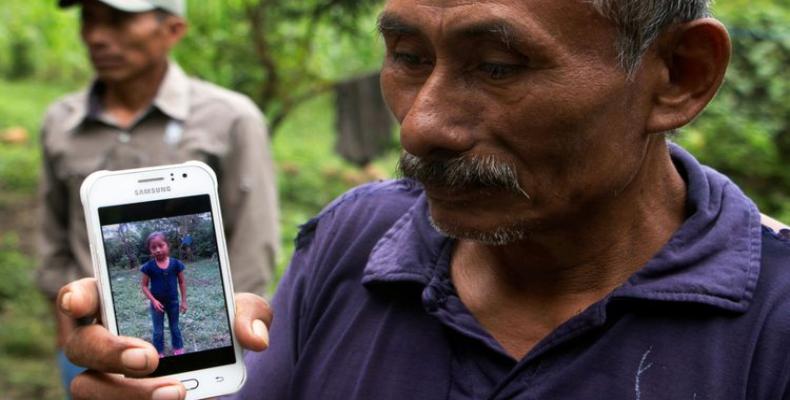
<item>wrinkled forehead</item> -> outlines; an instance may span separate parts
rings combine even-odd
[[[456,19],[488,17],[496,16],[518,20],[524,19],[533,22],[553,23],[571,25],[578,23],[588,23],[592,21],[600,23],[606,23],[595,10],[589,0],[387,0],[385,10],[402,12],[416,15],[429,15],[433,17],[435,22],[449,23]]]
[[[575,52],[611,52],[615,56],[612,44],[616,39],[617,31],[615,26],[596,11],[588,1],[584,0],[388,0],[380,18],[381,33],[415,34],[434,41],[462,38],[485,33],[496,33],[505,40],[521,41],[544,47],[563,47]]]

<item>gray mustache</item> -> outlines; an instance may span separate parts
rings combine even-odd
[[[434,186],[452,189],[501,189],[530,199],[529,195],[520,187],[516,170],[512,164],[499,160],[492,156],[483,156],[467,157],[461,156],[446,158],[420,158],[404,151],[399,158],[397,169],[400,176],[417,180],[427,186]]]

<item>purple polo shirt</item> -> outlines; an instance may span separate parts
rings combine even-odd
[[[429,225],[427,203],[419,184],[406,180],[377,183],[357,188],[334,202],[302,228],[293,261],[273,301],[275,317],[271,330],[271,347],[265,352],[247,354],[248,382],[235,399],[403,400],[408,399],[499,399],[544,400],[567,399],[648,400],[653,399],[722,400],[790,399],[790,242],[761,226],[758,210],[729,179],[700,164],[684,150],[672,145],[673,160],[688,184],[688,218],[660,252],[618,289],[553,331],[520,360],[512,359],[475,319],[460,300],[447,273],[453,241],[438,233]]]

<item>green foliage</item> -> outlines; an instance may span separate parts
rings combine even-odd
[[[0,323],[0,391],[3,399],[52,399],[63,398],[54,365],[54,326],[47,303],[32,283],[32,268],[34,264],[32,259],[18,251],[19,239],[14,233],[6,233],[0,237]]]
[[[334,152],[333,109],[331,95],[322,95],[304,103],[292,113],[282,126],[280,135],[273,145],[274,155],[279,171],[278,182],[280,197],[283,256],[278,264],[277,279],[281,276],[293,251],[293,242],[298,232],[298,227],[305,222],[335,198],[352,187],[367,181],[392,175],[393,169],[398,153],[396,149],[375,163],[371,170],[361,170],[346,162]]]
[[[30,0],[28,1],[4,1],[0,7],[0,18],[3,22],[0,26],[0,77],[7,79],[14,79],[30,77],[65,82],[76,80],[84,80],[88,73],[84,50],[78,44],[78,22],[76,10],[61,11],[56,6],[55,0]]]
[[[66,93],[83,85],[84,81],[64,81],[55,83],[32,80],[13,82],[0,79],[0,130],[15,126],[23,127],[31,133],[31,138],[34,142],[47,105]],[[0,60],[6,59],[0,52]]]
[[[32,193],[35,188],[37,180],[40,161],[39,153],[37,149],[26,146],[11,146],[0,143],[0,190],[24,191]]]
[[[193,2],[190,11],[191,32],[177,48],[177,57],[187,70],[209,80],[245,92],[259,104],[269,118],[273,129],[277,129],[287,114],[301,102],[330,89],[335,81],[377,68],[382,56],[381,46],[376,45],[375,29],[376,9],[382,0],[305,0],[297,2],[286,0],[265,1],[259,0],[205,0],[198,4]]]
[[[31,260],[20,253],[12,250],[18,247],[19,238],[13,233],[5,233],[0,239],[0,274],[3,278],[0,282],[0,312],[2,312],[5,304],[23,294],[24,290],[26,289],[25,284],[27,280],[25,274]]]
[[[26,82],[9,82],[0,80],[0,132],[13,127],[23,128],[29,135],[27,143],[11,145],[0,143],[0,190],[7,191],[18,191],[24,193],[33,193],[37,182],[40,163],[40,153],[38,147],[38,130],[46,105],[73,87],[72,85],[54,84],[45,84]]]

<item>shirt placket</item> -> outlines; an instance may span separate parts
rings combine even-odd
[[[573,358],[562,352],[561,348],[565,347],[574,340],[600,329],[606,321],[607,315],[606,310],[607,298],[589,307],[580,314],[563,323],[535,346],[523,359],[519,361],[507,377],[503,379],[487,398],[489,400],[497,400],[512,399],[525,400],[538,399],[530,394],[531,388],[538,381],[543,379],[557,369],[562,368],[567,361]]]
[[[437,264],[434,275],[423,291],[423,304],[427,312],[433,315],[456,334],[465,338],[468,343],[473,343],[479,348],[474,352],[462,346],[455,346],[453,352],[459,360],[466,382],[461,382],[468,386],[476,384],[487,386],[491,389],[471,388],[454,391],[478,395],[484,393],[482,397],[469,397],[494,400],[505,399],[531,400],[530,388],[538,379],[549,374],[557,366],[553,364],[555,350],[573,340],[602,326],[606,319],[606,304],[609,300],[602,300],[557,328],[539,343],[520,361],[513,360],[505,351],[477,322],[460,300],[447,274],[449,262],[449,249],[445,249]],[[497,382],[483,382],[497,375],[501,375]],[[456,400],[453,396],[454,388],[450,388],[450,398]],[[450,385],[458,384],[454,378]],[[474,359],[464,360],[466,356]],[[490,369],[485,371],[479,369]]]
[[[449,366],[450,376],[448,399],[456,400],[467,399],[481,399],[488,395],[516,364],[515,360],[508,356],[505,351],[479,324],[460,300],[448,276],[450,256],[452,244],[449,240],[445,245],[429,280],[422,293],[422,301],[425,311],[437,318],[447,329],[448,345],[453,356]]]

